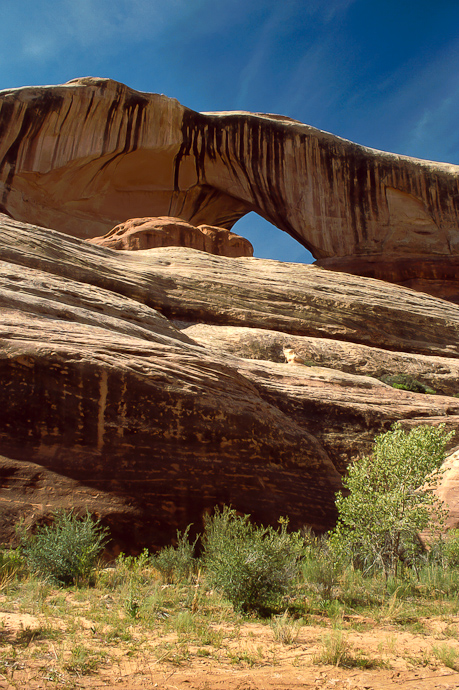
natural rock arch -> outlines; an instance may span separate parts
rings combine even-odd
[[[325,266],[412,284],[426,279],[455,300],[457,291],[456,275],[459,252],[459,205],[458,166],[422,161],[366,148],[285,117],[241,112],[197,113],[164,96],[137,92],[112,80],[85,78],[60,86],[17,89],[1,92],[0,171],[0,197],[3,210],[15,218],[55,228],[86,239],[103,234],[128,218],[148,216],[177,216],[197,226],[204,223],[229,229],[246,213],[254,211],[299,241]]]

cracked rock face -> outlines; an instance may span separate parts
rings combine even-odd
[[[335,519],[334,498],[348,463],[358,454],[369,452],[375,434],[386,430],[394,420],[412,424],[446,422],[449,429],[459,427],[459,401],[455,396],[459,358],[459,306],[371,279],[337,274],[314,267],[250,258],[229,258],[178,247],[119,252],[3,216],[0,220],[0,365],[2,382],[0,428],[0,534],[5,541],[13,536],[13,524],[21,516],[32,523],[59,506],[88,507],[110,525],[117,547],[127,550],[160,546],[191,522],[200,529],[203,515],[217,504],[229,504],[263,522],[275,524],[280,515],[289,515],[293,529],[307,524],[320,532],[331,527]],[[386,373],[397,373],[408,368],[411,373],[438,390],[439,395],[426,395],[394,389],[374,377]],[[282,348],[291,348],[311,365],[286,364]]]
[[[253,210],[302,243],[324,267],[396,282],[458,302],[457,265],[459,254],[459,207],[458,166],[419,160],[369,149],[284,117],[240,112],[197,113],[162,95],[141,93],[107,79],[83,78],[55,87],[31,87],[0,92],[0,201],[3,211],[18,220],[36,223],[86,239],[100,236],[131,217],[176,216],[196,226],[204,224],[229,229],[244,215]]]

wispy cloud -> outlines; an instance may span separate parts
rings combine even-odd
[[[330,91],[329,78],[337,71],[336,56],[336,44],[340,27],[339,23],[346,11],[357,0],[331,0],[325,4],[322,0],[292,0],[288,2],[274,4],[271,12],[259,28],[248,55],[247,63],[241,73],[239,87],[236,100],[238,107],[242,107],[247,95],[256,90],[261,80],[266,77],[267,66],[271,63],[271,67],[275,73],[276,50],[282,45],[291,53],[291,63],[284,66],[284,80],[279,91],[271,93],[273,106],[277,111],[285,114],[305,100],[320,98],[319,92]]]
[[[248,60],[240,75],[235,107],[242,108],[245,100],[250,89],[253,88],[262,71],[263,67],[267,60],[271,45],[273,44],[275,35],[285,10],[280,4],[268,17],[259,30],[256,42],[249,55]]]
[[[308,124],[323,128],[327,112],[338,112],[342,101],[352,88],[353,74],[348,64],[351,59],[349,55],[337,60],[337,48],[338,38],[332,34],[323,37],[309,45],[299,60],[292,67],[291,71],[286,76],[285,83],[277,98],[278,102],[278,109],[282,108],[283,113],[304,121]]]
[[[36,0],[34,4],[27,2],[12,4],[4,17],[4,35],[0,49],[0,57],[6,57],[10,66],[33,59],[41,62],[65,60],[67,54],[78,51],[93,50],[95,54],[99,52],[116,53],[122,49],[148,39],[155,40],[162,33],[173,30],[174,23],[199,8],[201,0],[189,3],[185,0],[95,0],[62,0],[51,3],[47,0]]]
[[[29,35],[22,41],[22,55],[29,59],[40,61],[45,61],[53,57],[58,49],[57,43],[53,36]]]
[[[344,14],[350,6],[358,0],[331,0],[327,3],[324,3],[323,0],[310,0],[306,4],[306,8],[309,14],[319,16],[326,22],[329,22]]]
[[[187,0],[167,0],[167,3],[159,0],[80,0],[65,0],[60,13],[60,23],[65,28],[65,32],[81,45],[86,46],[90,44],[122,39],[123,43],[129,40],[139,40],[149,37],[153,39],[172,24],[183,14],[187,12]]]
[[[387,84],[383,85],[379,93],[373,94],[374,100],[367,108],[368,117],[385,118],[387,131],[392,130],[392,150],[404,154],[422,158],[459,163],[459,135],[457,125],[457,114],[459,107],[459,40],[440,50],[422,65],[408,63],[398,70]]]
[[[413,155],[433,160],[438,160],[459,164],[459,134],[457,128],[457,114],[459,110],[459,86],[454,92],[441,99],[436,103],[425,109],[406,137],[404,147]]]

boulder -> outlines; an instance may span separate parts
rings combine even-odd
[[[178,218],[161,217],[157,218],[141,218],[131,219],[117,226],[104,236],[89,239],[88,242],[116,250],[138,250],[169,246],[187,247],[217,255],[230,257],[253,256],[253,247],[248,240],[225,229],[206,225],[194,226]]]

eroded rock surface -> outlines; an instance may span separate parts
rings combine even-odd
[[[459,359],[459,306],[375,280],[335,274],[315,267],[250,258],[225,258],[190,249],[170,247],[133,251],[115,251],[2,216],[0,220],[0,367],[1,371],[0,462],[0,530],[8,538],[19,515],[31,521],[72,500],[99,513],[110,526],[120,549],[163,544],[192,521],[199,530],[203,513],[217,504],[227,503],[265,522],[275,524],[279,515],[289,515],[293,528],[308,524],[320,531],[331,527],[335,518],[334,497],[343,471],[355,455],[369,451],[375,434],[387,429],[397,419],[409,424],[446,422],[449,428],[459,428],[459,399],[441,395],[424,395],[396,390],[373,377],[383,369],[392,372],[409,365],[442,383],[441,392],[452,393]],[[286,365],[280,353],[288,345],[304,356],[314,355],[322,366]]]
[[[447,521],[447,527],[458,528],[459,524],[459,449],[455,449],[446,459],[443,467],[444,473],[440,480],[436,493],[439,499],[445,503],[448,507],[449,515]]]
[[[253,256],[253,247],[248,240],[225,229],[206,225],[194,226],[178,218],[160,217],[158,218],[141,218],[131,219],[117,226],[104,236],[87,240],[91,243],[117,250],[139,250],[170,246],[185,247],[195,249],[217,255],[230,257]]]
[[[208,224],[229,229],[246,213],[255,211],[306,246],[324,266],[398,282],[411,281],[412,286],[452,300],[459,300],[455,266],[459,255],[459,205],[458,166],[419,160],[369,149],[284,117],[239,112],[197,113],[162,95],[141,93],[107,79],[83,78],[56,87],[29,87],[0,93],[0,194],[3,210],[16,219],[41,224],[84,238],[98,237],[126,219],[147,216],[177,216],[195,225]]]
[[[284,332],[256,328],[212,325],[203,323],[191,325],[178,322],[182,332],[197,342],[240,357],[261,360],[270,360],[276,362],[285,362],[284,348],[290,348],[305,365],[311,367],[321,367],[380,379],[386,376],[402,375],[415,380],[433,389],[439,394],[455,396],[459,394],[459,360],[454,358],[414,354],[327,338],[291,335]]]

